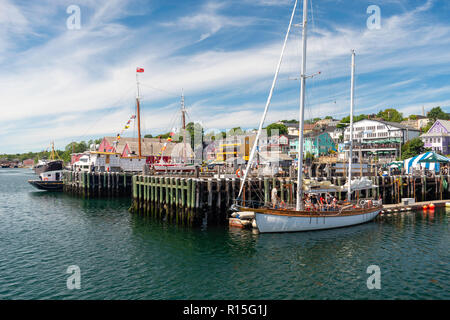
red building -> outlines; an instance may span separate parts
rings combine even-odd
[[[182,144],[180,143],[170,142],[165,139],[157,138],[142,138],[141,143],[141,152],[143,157],[145,157],[148,164],[152,164],[160,161],[161,157],[160,153],[162,153],[162,161],[168,163],[179,160],[175,158],[181,158],[182,154]],[[117,141],[115,137],[104,137],[98,149],[98,152],[104,152],[119,153],[123,157],[137,157],[139,154],[138,138],[131,138],[123,137]],[[188,143],[187,146],[187,156],[193,155],[192,149]],[[165,143],[166,145],[165,151],[162,151]]]
[[[34,160],[32,159],[27,159],[23,161],[23,165],[26,166],[33,166],[34,164]]]

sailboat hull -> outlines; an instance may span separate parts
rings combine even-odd
[[[309,231],[345,227],[370,222],[380,213],[381,209],[377,208],[372,208],[374,209],[360,214],[336,216],[308,216],[282,215],[266,213],[261,213],[255,212],[256,223],[258,228],[261,233],[290,232]]]

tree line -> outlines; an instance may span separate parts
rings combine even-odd
[[[195,132],[202,132],[202,141],[213,141],[227,136],[240,135],[247,133],[240,127],[236,127],[226,131],[204,133],[204,130],[199,123],[189,122],[186,126],[186,130],[190,137],[191,144],[193,144]],[[414,115],[407,117],[403,117],[403,114],[394,108],[388,108],[375,114],[368,115],[364,114],[357,115],[353,117],[353,122],[371,118],[379,118],[385,121],[392,122],[400,122],[406,120],[416,120],[418,116]],[[89,150],[90,144],[101,144],[102,138],[78,142],[74,141],[66,145],[65,150],[55,150],[60,158],[66,162],[69,162],[71,158],[71,153],[81,153]],[[36,163],[40,159],[48,159],[52,151],[47,149],[43,151],[12,154],[4,154],[0,155],[0,159],[11,161],[17,160],[22,161],[28,159],[34,159]],[[426,151],[423,147],[423,143],[418,137],[409,141],[402,146],[402,158],[408,158]],[[426,116],[430,119],[427,125],[422,130],[422,132],[427,132],[434,122],[439,119],[446,120],[450,120],[450,114],[444,112],[440,106],[431,109]],[[284,124],[298,124],[298,120],[293,119],[289,120],[282,120],[281,123],[272,123],[265,127],[269,137],[277,129],[279,134],[288,134],[288,127]],[[350,124],[350,115],[339,120],[337,127],[343,130]],[[170,137],[171,132],[154,135],[148,134],[143,137],[147,138],[157,138],[166,139]],[[333,116],[327,116],[323,118],[315,118],[305,121],[305,123],[314,124],[321,120],[326,119],[332,120]],[[177,135],[173,142],[183,142],[183,135]]]

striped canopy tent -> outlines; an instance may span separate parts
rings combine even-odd
[[[421,163],[433,162],[444,163],[450,163],[450,159],[442,155],[433,152],[433,155],[429,156],[418,161]]]
[[[440,162],[444,162],[442,158],[439,162],[441,156],[437,154],[434,152],[427,152],[417,156],[404,160],[404,167],[406,171],[406,173],[411,173],[413,168],[417,168],[420,166],[422,169],[435,170],[435,172],[439,172],[440,167],[439,163]],[[448,160],[450,160],[450,159],[446,158]]]

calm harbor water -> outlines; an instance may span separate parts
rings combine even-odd
[[[450,210],[440,209],[433,212],[416,212],[354,227],[325,231],[285,234],[254,234],[250,231],[234,230],[224,227],[189,228],[162,223],[146,217],[131,215],[127,210],[130,205],[130,199],[79,199],[60,193],[49,193],[33,189],[26,181],[35,177],[30,169],[0,169],[0,299],[449,299],[450,269],[449,243],[450,239],[448,226]],[[366,272],[368,265],[378,265],[381,270],[381,290],[368,290],[366,282],[369,276]],[[78,265],[81,270],[81,290],[67,290],[67,268],[71,265]]]

